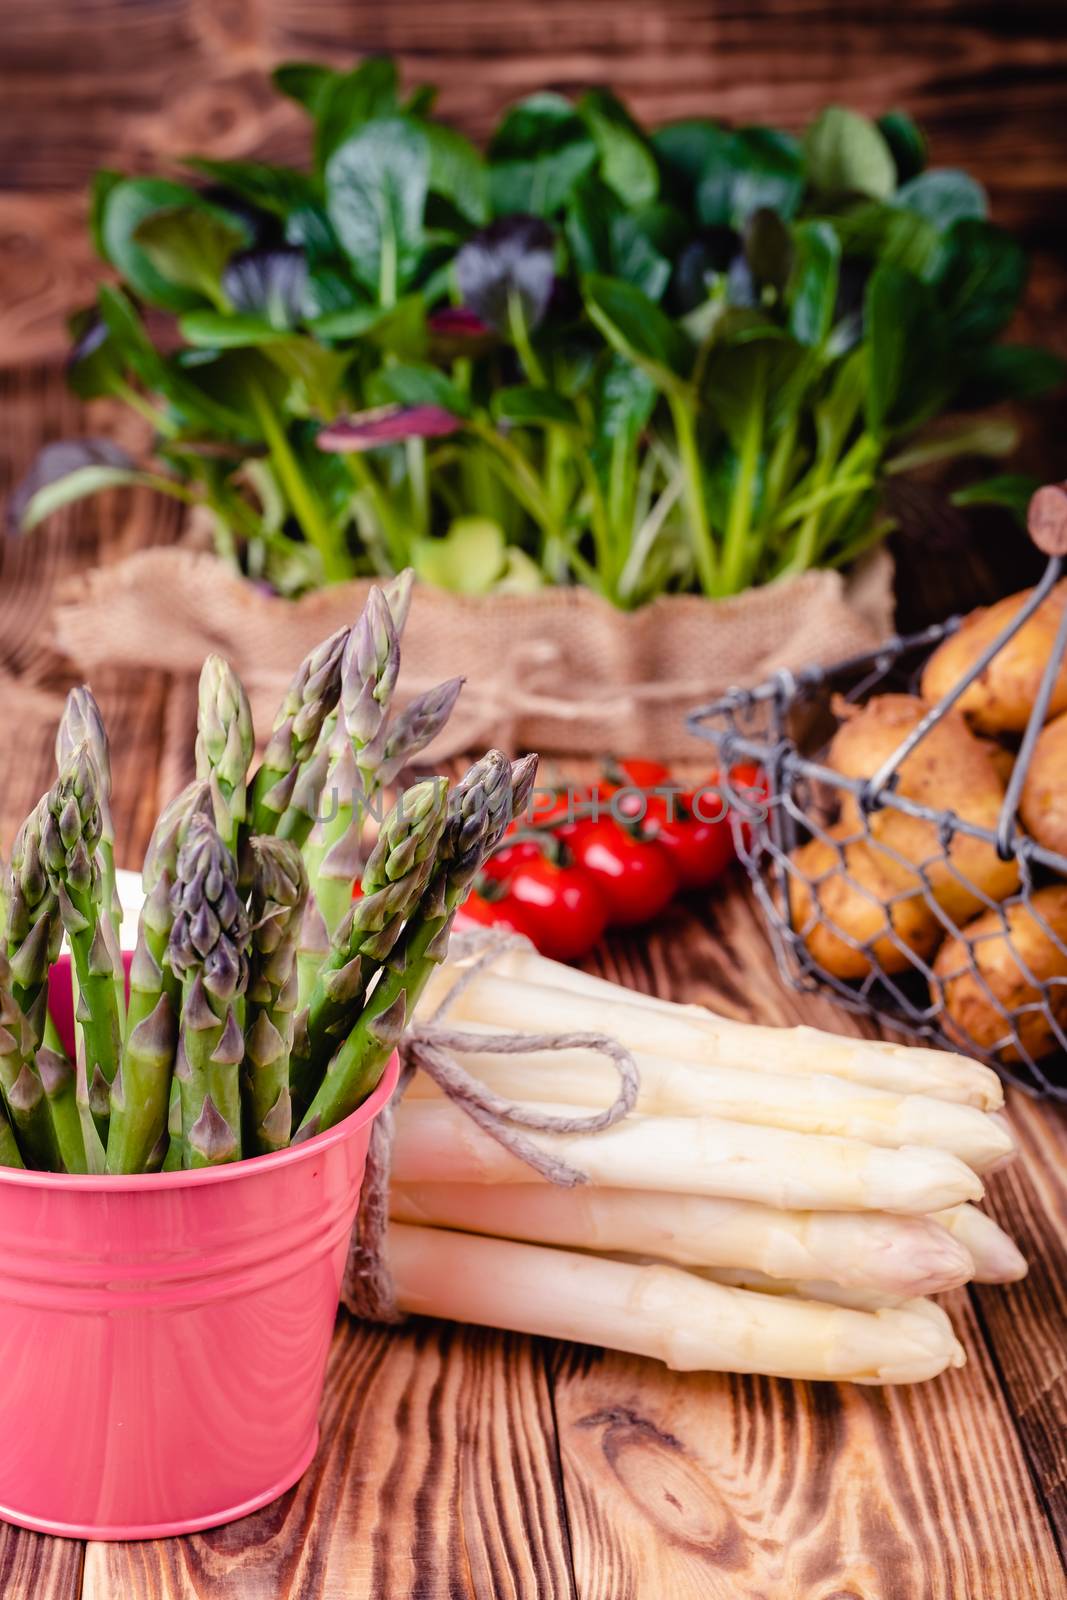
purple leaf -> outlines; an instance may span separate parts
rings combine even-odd
[[[441,437],[454,433],[463,426],[462,419],[442,408],[432,405],[394,405],[377,408],[339,419],[320,432],[316,441],[320,449],[338,452],[360,452],[411,439]]]
[[[465,306],[448,306],[433,312],[428,319],[428,327],[434,334],[443,334],[455,337],[482,338],[492,334],[493,329],[474,312]]]
[[[495,331],[474,312],[465,306],[446,306],[432,313],[426,320],[432,357],[439,361],[446,362],[459,358],[478,355],[496,339]]]
[[[554,238],[551,229],[540,218],[518,214],[502,218],[472,236],[456,257],[456,279],[466,308],[499,333],[508,333],[511,302],[516,302],[528,329],[534,329],[542,321],[551,299],[555,279]]]
[[[71,327],[75,337],[70,348],[67,359],[68,367],[72,367],[93,355],[103,346],[109,335],[109,330],[94,306],[75,317],[72,321]]]
[[[86,467],[97,466],[132,469],[136,466],[134,459],[121,447],[109,440],[101,438],[81,438],[54,442],[46,445],[39,451],[28,471],[8,497],[6,519],[8,532],[13,535],[19,532],[27,506],[40,490]]]
[[[235,311],[262,315],[276,328],[294,327],[307,312],[308,266],[303,250],[296,247],[277,247],[266,249],[255,249],[237,254],[230,259],[222,275],[222,286]]]

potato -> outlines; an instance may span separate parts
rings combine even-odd
[[[1016,758],[1016,750],[992,738],[980,737],[979,742],[986,751],[999,778],[1006,789],[1014,767]]]
[[[1067,580],[1061,581],[1012,640],[997,655],[955,704],[982,733],[1021,732],[1025,727],[1035,699],[1042,672],[1050,656],[1067,598]],[[1033,590],[1027,590],[969,614],[955,634],[945,640],[930,657],[922,674],[921,691],[924,701],[936,703],[963,678],[981,653],[1009,623]],[[1049,708],[1049,718],[1067,709],[1067,658],[1060,668]]]
[[[834,844],[815,837],[794,851],[791,858],[796,871],[790,875],[790,894],[793,923],[814,959],[836,976],[844,979],[863,978],[871,971],[871,960],[864,950],[853,948],[841,934],[868,948],[886,973],[904,972],[914,965],[908,951],[924,958],[931,956],[943,931],[932,908],[919,896],[908,895],[884,874],[882,853],[860,841],[846,843],[855,833],[841,824],[830,830],[831,838],[842,842],[843,858]]]
[[[951,843],[947,861],[936,824],[886,807],[870,812],[867,824],[871,836],[887,849],[882,872],[898,888],[918,888],[919,880],[909,867],[927,863],[924,876],[937,903],[960,925],[988,905],[987,899],[1000,900],[1014,892],[1020,879],[1015,859],[1003,862],[992,845],[957,832]],[[951,810],[961,818],[989,829],[995,828],[1006,789],[988,746],[972,733],[962,715],[953,711],[932,728],[898,769],[897,793],[935,810]],[[841,723],[829,749],[829,766],[851,778],[870,778],[929,711],[923,701],[905,694],[877,696]],[[850,794],[842,795],[842,820],[858,832],[858,806]]]
[[[1067,855],[1067,715],[1062,715],[1045,726],[1038,738],[1024,782],[1020,799],[1020,818],[1025,828],[1040,844],[1057,853]]]
[[[1067,980],[1067,951],[1059,949],[1037,918],[1041,918],[1067,948],[1067,885],[1056,885],[1039,890],[1031,896],[1032,911],[1022,903],[984,913],[963,929],[963,938],[947,939],[936,957],[933,969],[943,988],[947,1014],[944,1020],[945,1031],[965,1049],[992,1049],[1009,1034],[1009,1023],[991,999],[987,989],[1013,1018],[1017,1032],[1029,1056],[1035,1060],[1061,1048],[1044,1008],[1018,1013],[1018,1008],[1040,1001],[1042,992],[1036,985],[1056,976]],[[1060,1026],[1067,1028],[1067,981],[1053,986],[1045,1004]],[[1021,1057],[1014,1044],[999,1049],[1002,1061],[1020,1061]],[[964,938],[970,942],[979,977],[972,972]],[[931,986],[932,999],[938,999],[936,985]]]

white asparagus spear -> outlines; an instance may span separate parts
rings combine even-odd
[[[670,1193],[597,1188],[587,1184],[570,1189],[541,1182],[487,1188],[477,1184],[433,1183],[391,1187],[390,1210],[394,1220],[508,1237],[539,1244],[658,1257],[679,1265],[754,1270],[773,1278],[825,1280],[900,1299],[946,1291],[971,1279],[974,1268],[969,1252],[940,1225],[927,1218],[894,1216],[884,1213],[782,1211],[749,1202]]]
[[[552,986],[507,976],[494,970],[478,973],[450,1007],[449,1021],[478,1021],[497,1029],[537,1032],[596,1031],[609,1033],[631,1050],[708,1064],[730,1065],[751,1070],[808,1076],[815,1071],[903,1094],[918,1093],[991,1111],[1003,1105],[1003,1091],[995,1074],[986,1067],[954,1054],[833,1035],[809,1028],[770,1028],[720,1018],[700,1007],[684,1007],[648,998],[556,963],[546,963],[561,980]],[[433,973],[416,1015],[426,1019],[447,994],[462,968],[450,961]],[[500,963],[514,960],[512,952],[505,952]]]
[[[780,1299],[811,1300],[861,1311],[874,1312],[889,1308],[910,1307],[919,1314],[938,1319],[946,1314],[929,1299],[887,1294],[860,1286],[844,1286],[825,1280],[775,1278],[751,1268],[701,1267],[688,1269],[704,1280],[755,1293],[771,1295]],[[613,1254],[611,1258],[641,1265],[653,1265],[657,1261],[654,1257],[630,1255],[624,1252]]]
[[[405,1311],[597,1345],[658,1359],[677,1370],[750,1372],[802,1379],[827,1379],[872,1383],[919,1382],[965,1360],[946,1318],[935,1319],[908,1306],[870,1313],[727,1288],[668,1265],[641,1266],[491,1238],[393,1223],[386,1241],[399,1306]]]
[[[931,1308],[939,1315],[945,1314],[929,1300],[918,1300],[912,1297],[887,1295],[872,1289],[855,1286],[843,1286],[824,1280],[801,1280],[775,1279],[752,1268],[698,1268],[700,1276],[727,1286],[782,1297],[817,1301],[863,1311],[874,1311],[906,1305],[927,1315],[925,1308]]]
[[[951,1152],[979,1172],[994,1171],[1012,1159],[1018,1147],[1006,1121],[971,1106],[944,1102],[925,1095],[897,1095],[828,1075],[796,1076],[725,1066],[703,1065],[635,1052],[641,1082],[637,1110],[645,1115],[705,1115],[743,1123],[852,1138],[885,1147],[926,1146]],[[617,1088],[617,1076],[607,1059],[586,1049],[524,1055],[458,1054],[467,1070],[499,1094],[518,1101],[595,1105],[609,1104]],[[441,1094],[431,1079],[418,1073],[408,1092],[419,1098]],[[466,1031],[487,1032],[480,1024],[466,1024]]]
[[[974,1280],[985,1283],[1005,1283],[1017,1281],[1026,1276],[1029,1265],[1015,1243],[993,1218],[972,1205],[963,1204],[939,1213],[936,1218],[971,1255],[975,1263]]]
[[[884,1211],[920,1215],[982,1195],[981,1180],[953,1155],[937,1150],[907,1148],[888,1150],[857,1141],[740,1124],[709,1118],[649,1118],[633,1116],[594,1135],[538,1133],[532,1141],[583,1171],[592,1183],[617,1188],[659,1190],[750,1200],[784,1209]],[[404,1100],[398,1108],[392,1172],[396,1183],[444,1182],[529,1183],[531,1170],[448,1101]],[[544,1107],[561,1115],[574,1114],[578,1107]]]

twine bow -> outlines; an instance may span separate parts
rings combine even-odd
[[[401,1071],[394,1097],[372,1125],[360,1204],[341,1295],[352,1313],[367,1320],[390,1323],[402,1321],[384,1251],[396,1109],[416,1070],[423,1070],[451,1101],[503,1147],[548,1181],[570,1187],[589,1181],[585,1172],[539,1146],[519,1129],[556,1133],[598,1133],[622,1120],[635,1106],[639,1089],[639,1071],[631,1054],[609,1035],[593,1032],[542,1033],[474,1033],[450,1027],[442,1020],[473,980],[509,949],[530,948],[528,939],[481,930],[452,937],[452,952],[462,957],[473,953],[476,959],[462,970],[430,1018],[407,1031],[400,1045]],[[619,1075],[619,1090],[613,1102],[600,1112],[579,1116],[549,1114],[504,1098],[476,1080],[452,1054],[523,1054],[587,1048],[609,1057]]]

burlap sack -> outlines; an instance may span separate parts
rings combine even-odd
[[[532,595],[468,597],[417,585],[405,637],[400,699],[460,673],[468,680],[438,757],[491,742],[559,754],[640,754],[666,760],[696,753],[684,726],[685,712],[734,685],[752,685],[778,667],[828,661],[875,645],[892,630],[891,562],[881,551],[848,581],[836,572],[813,571],[789,581],[721,601],[666,596],[629,615],[581,588],[548,589]],[[285,682],[302,655],[324,636],[357,616],[370,585],[358,580],[287,602],[243,580],[212,555],[180,548],[156,548],[83,575],[60,591],[57,610],[58,642],[86,673],[102,662],[194,674],[209,651],[225,654],[246,682],[259,730],[267,728]]]

